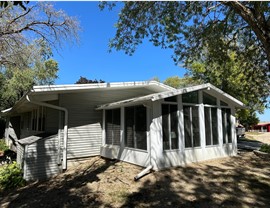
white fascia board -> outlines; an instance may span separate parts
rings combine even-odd
[[[156,93],[140,97],[124,100],[103,105],[97,107],[96,110],[109,109],[137,103],[141,103],[144,101],[149,101],[147,100],[155,101],[169,97],[178,95],[190,92],[201,90],[213,90],[230,100],[234,103],[236,107],[243,108],[244,108],[244,104],[230,95],[217,88],[209,83],[205,84],[184,88],[166,92]]]
[[[163,88],[166,90],[171,90],[175,89],[164,84],[160,83],[156,81],[137,81],[135,82],[123,82],[103,83],[83,84],[59,85],[50,85],[38,86],[34,86],[31,92],[44,92],[63,91],[69,91],[74,90],[78,91],[82,90],[95,89],[116,88],[134,87],[147,86],[153,86],[153,85],[158,87]]]
[[[245,108],[245,106],[242,102],[230,95],[221,90],[213,85],[209,83],[208,82],[209,87],[218,93],[230,100],[235,103],[237,107],[244,108]]]
[[[152,100],[153,96],[153,94],[149,94],[151,95],[142,96],[142,97],[133,98],[125,100],[123,100],[116,102],[106,104],[98,106],[96,109],[96,110],[109,109],[125,106],[138,103],[141,103],[145,101]]]
[[[13,108],[7,108],[9,109],[5,109],[1,111],[2,114],[6,114],[10,112],[12,109]]]
[[[154,101],[162,99],[169,97],[178,95],[194,91],[205,89],[208,89],[206,88],[210,86],[207,84],[203,84],[201,85],[200,85],[189,87],[179,89],[172,91],[161,93],[158,94],[153,96],[152,102],[153,101]]]

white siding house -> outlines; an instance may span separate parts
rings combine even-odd
[[[244,104],[210,84],[199,85],[178,90],[154,81],[147,82],[106,83],[96,84],[36,86],[19,101],[13,108],[3,111],[8,121],[5,137],[9,144],[14,143],[17,149],[17,159],[24,171],[26,180],[48,177],[58,173],[63,169],[69,168],[69,161],[97,155],[113,159],[118,159],[145,167],[151,166],[156,170],[168,167],[183,165],[192,162],[227,156],[236,155],[237,145],[235,130],[235,108],[242,108]]]

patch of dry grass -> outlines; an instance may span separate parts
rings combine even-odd
[[[185,167],[178,167],[152,173],[135,182],[133,177],[143,169],[127,163],[107,160],[96,157],[48,181],[32,183],[25,187],[9,193],[5,193],[0,199],[1,207],[269,207],[270,197],[269,191],[270,187],[269,177],[270,175],[270,162],[262,159],[250,152],[245,152],[233,157],[191,164]]]

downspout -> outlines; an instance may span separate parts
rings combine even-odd
[[[64,111],[65,115],[64,116],[64,131],[63,152],[63,165],[62,169],[65,170],[67,169],[67,148],[68,130],[68,110],[66,108],[42,102],[31,100],[27,94],[26,96],[26,100],[31,103],[41,106],[43,106],[54,109],[62,111]]]

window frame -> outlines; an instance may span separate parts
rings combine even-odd
[[[45,126],[46,108],[44,106],[40,106],[36,108],[31,111],[31,128],[30,126],[31,131],[44,132],[45,130]]]
[[[219,139],[218,122],[219,122],[218,115],[218,110],[219,108],[215,106],[211,106],[207,105],[206,107],[204,104],[204,117],[205,133],[205,143],[206,147],[215,146],[219,146]],[[214,135],[213,128],[214,130],[213,124],[213,120],[212,109],[215,109],[216,111],[216,119],[217,123],[216,134],[217,138],[216,139],[217,143],[215,145],[214,142]],[[210,128],[210,134],[208,137],[208,134],[209,132],[206,131],[207,127],[206,126],[207,124],[206,119],[206,109],[210,112],[208,112],[209,117],[209,121],[208,123]],[[210,144],[207,144],[207,139],[210,136]]]
[[[161,108],[162,126],[162,146],[163,151],[167,151],[178,150],[180,149],[179,138],[180,133],[178,128],[179,122],[179,112],[178,103],[176,102],[172,102],[166,101],[161,103]],[[171,106],[176,106],[176,115],[177,119],[176,130],[177,148],[172,148],[172,119]],[[162,110],[165,105],[169,106],[168,107],[167,127],[168,135],[169,148],[167,149],[165,149],[164,144],[164,127],[163,118],[163,114]]]
[[[105,145],[113,145],[120,146],[121,144],[121,110],[120,108],[116,108],[114,109],[109,109],[105,110]],[[107,143],[107,124],[107,113],[108,113],[111,112],[111,118],[112,128],[110,129],[109,130],[111,134],[111,143]],[[118,132],[119,137],[118,139],[115,139],[115,131],[118,129],[115,130],[115,125],[118,125],[114,123],[116,115],[116,111],[119,111],[119,119],[118,117],[119,123],[119,134]],[[116,144],[118,143],[114,141],[117,140],[119,144]]]
[[[124,107],[124,132],[123,136],[124,138],[123,140],[124,148],[129,148],[141,151],[148,151],[148,117],[147,108],[143,105],[137,105],[133,106],[128,106]],[[138,140],[136,134],[136,128],[137,130],[136,124],[137,122],[135,117],[139,115],[136,112],[136,108],[138,108],[139,107],[143,107],[145,111],[145,129],[144,133],[145,139],[145,149],[139,148],[138,147]],[[132,146],[128,146],[127,143],[127,114],[126,112],[128,108],[133,108],[133,115],[132,132],[132,141],[133,145]]]
[[[200,104],[182,103],[183,107],[183,118],[184,132],[183,130],[184,136],[184,149],[191,149],[198,148],[202,148],[202,144],[201,137],[202,137],[201,132],[200,115]],[[199,146],[194,146],[195,142],[194,141],[194,136],[193,123],[193,119],[192,108],[195,107],[196,107],[198,112],[198,117],[199,135]],[[185,120],[184,109],[185,107],[189,107],[190,108],[189,113],[189,118],[190,118],[189,122],[191,131],[190,130],[191,138],[191,145],[190,147],[186,147],[186,142],[185,125]]]
[[[223,106],[220,108],[221,112],[221,117],[222,133],[222,144],[224,145],[228,144],[232,144],[233,140],[232,127],[233,124],[231,120],[232,110],[229,106],[227,107],[228,106]],[[228,118],[230,119],[229,120],[229,126],[230,128],[227,127]],[[228,109],[230,111],[229,116],[230,117],[228,117],[227,112]],[[225,116],[224,118],[223,115],[223,110],[225,110]],[[224,120],[223,119],[225,118],[225,129],[223,123]],[[225,134],[225,139],[224,136],[224,132]]]

